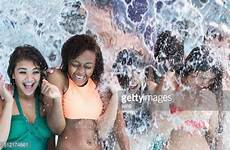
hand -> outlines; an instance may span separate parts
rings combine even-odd
[[[54,85],[48,82],[48,81],[44,79],[42,80],[41,93],[49,98],[54,99],[61,99],[62,95],[57,86]]]
[[[12,90],[12,87],[8,85],[5,84],[5,82],[4,78],[0,73],[0,95],[1,99],[3,99],[7,102],[13,102],[14,98],[13,100]]]

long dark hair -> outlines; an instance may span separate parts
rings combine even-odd
[[[45,72],[48,68],[48,66],[44,58],[40,52],[39,50],[34,47],[30,45],[22,45],[24,46],[20,46],[16,47],[12,54],[10,55],[9,64],[7,71],[8,75],[10,79],[11,84],[15,86],[16,86],[15,83],[14,79],[12,77],[15,68],[17,63],[23,60],[28,60],[33,62],[35,64],[33,65],[39,66],[41,72],[41,76],[40,83],[41,85],[42,78],[45,78]],[[40,88],[37,88],[35,93],[40,92]]]

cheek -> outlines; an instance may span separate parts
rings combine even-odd
[[[35,80],[39,82],[41,79],[41,75],[37,75],[33,78],[35,78]]]
[[[76,69],[74,67],[70,66],[68,66],[68,74],[70,75],[74,73]]]
[[[24,80],[26,78],[23,76],[18,74],[14,74],[13,79],[14,79],[16,83],[18,83]]]
[[[94,69],[95,68],[91,69],[87,69],[86,71],[86,75],[89,77],[91,77],[93,75]]]

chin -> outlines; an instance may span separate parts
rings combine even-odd
[[[27,96],[33,96],[35,92],[35,90],[31,91],[33,92],[27,92],[23,91],[23,93]]]
[[[88,81],[83,82],[79,82],[75,81],[75,84],[80,87],[85,85],[87,82]]]

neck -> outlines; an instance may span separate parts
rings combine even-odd
[[[23,100],[30,101],[34,100],[34,96],[35,98],[34,93],[31,95],[25,95],[23,92],[19,91],[18,90],[18,95],[20,100]]]

